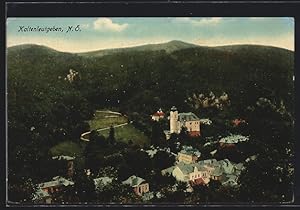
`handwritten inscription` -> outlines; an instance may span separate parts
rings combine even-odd
[[[52,27],[46,26],[19,26],[18,32],[23,33],[34,32],[51,33],[68,33],[77,32],[81,32],[81,30],[80,25],[69,25],[71,26],[64,27],[50,26]]]

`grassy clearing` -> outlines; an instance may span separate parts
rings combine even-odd
[[[104,128],[108,127],[112,125],[116,125],[120,124],[125,123],[127,122],[127,118],[123,116],[118,115],[110,113],[105,113],[97,112],[96,111],[95,116],[91,121],[90,119],[89,123],[91,130],[97,129]]]
[[[146,144],[147,145],[149,144],[149,140],[142,132],[138,130],[133,126],[129,124],[124,126],[115,128],[115,137],[117,141],[122,141],[126,143],[128,143],[131,139],[133,143],[133,144],[142,145]],[[108,137],[109,133],[109,129],[104,131],[99,132],[106,137]]]
[[[129,124],[124,126],[115,128],[115,137],[117,141],[122,141],[126,143],[128,143],[131,139],[134,145],[135,144],[143,146],[145,144],[149,144],[149,139],[140,131],[133,126]],[[127,122],[127,118],[124,116],[119,115],[111,113],[96,112],[95,117],[91,120],[89,122],[91,129],[92,130],[109,127],[112,125],[117,125],[122,124]],[[109,133],[109,129],[104,131],[100,131],[100,133],[106,137],[108,137]]]
[[[69,141],[65,141],[58,144],[51,148],[50,151],[53,156],[61,155],[76,156],[80,156],[82,153],[82,149],[78,143],[73,142]]]

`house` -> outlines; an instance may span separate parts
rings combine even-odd
[[[39,203],[48,204],[52,203],[52,194],[56,192],[60,191],[70,186],[74,185],[74,182],[71,181],[59,176],[56,176],[50,181],[38,184],[37,187],[37,189],[33,195],[33,199],[32,199],[34,203]]]
[[[231,136],[224,137],[219,140],[219,143],[221,147],[231,147],[240,142],[245,142],[249,140],[249,136],[235,135],[229,135]]]
[[[219,181],[224,185],[237,186],[237,179],[241,172],[245,168],[242,163],[235,164],[226,159],[218,161],[215,159],[205,159],[207,160],[202,160],[194,163],[186,164],[182,161],[178,163],[174,166],[167,168],[161,171],[162,175],[172,174],[172,175],[177,181],[186,182],[192,186],[201,184],[205,185],[208,184],[211,180],[215,180]]]
[[[224,171],[224,173],[229,174],[230,174],[234,173],[235,167],[234,169],[234,164],[227,159],[222,160],[218,161],[220,165]]]
[[[204,119],[200,119],[200,123],[206,125],[211,125],[212,123],[212,121],[210,119],[206,118]]]
[[[233,120],[232,119],[232,123],[234,127],[236,127],[242,124],[242,123],[246,123],[246,121],[242,119],[237,118]]]
[[[59,176],[55,176],[57,177],[52,177],[54,178],[50,181],[38,184],[37,187],[37,188],[42,190],[50,194],[55,192],[60,191],[65,188],[69,186],[75,185],[73,184],[75,183],[71,181]]]
[[[253,155],[249,157],[244,161],[247,162],[253,161],[257,159],[257,156],[255,155]]]
[[[214,168],[216,169],[212,171],[211,175],[211,179],[214,180],[220,181],[222,176],[224,172],[222,168],[220,167],[216,167],[218,168]]]
[[[172,173],[172,174],[176,179],[177,181],[188,182],[194,182],[201,178],[203,181],[203,183],[208,184],[210,175],[206,167],[198,163],[189,164],[185,164],[181,162],[175,166],[175,167]]]
[[[178,113],[177,109],[174,105],[171,109],[170,114],[169,121],[170,119],[170,130],[168,134],[168,131],[164,131],[166,135],[167,139],[169,139],[170,134],[175,133],[179,134],[180,133],[182,128],[185,127],[190,136],[200,136],[200,120],[195,114],[191,112],[185,113]]]
[[[175,166],[171,166],[171,167],[161,170],[161,174],[164,176],[167,175],[167,176],[171,175],[173,171],[175,168]]]
[[[67,162],[67,177],[72,177],[74,173],[74,161],[75,157],[68,156],[62,155],[58,156],[51,157],[53,158],[51,159],[58,160],[66,160]]]
[[[32,200],[34,203],[41,204],[50,204],[52,203],[52,199],[51,195],[47,192],[39,188],[34,192]]]
[[[178,157],[177,155],[178,161],[179,162],[183,162],[187,164],[194,163],[200,158],[201,154],[198,150],[193,148],[194,147],[188,146],[183,146],[183,149],[179,152],[178,153]]]
[[[151,149],[147,150],[142,150],[145,151],[151,159],[152,158],[153,158],[158,151],[158,149]]]
[[[159,109],[159,110],[152,115],[151,114],[151,119],[154,121],[159,121],[159,120],[164,118],[165,114],[162,110],[163,109]]]
[[[221,178],[221,184],[225,186],[237,186],[238,184],[238,176],[229,174],[227,174],[227,176],[226,174],[222,180]]]
[[[142,178],[138,177],[134,175],[132,175],[126,180],[121,183],[124,184],[131,186],[136,194],[139,196],[141,196],[145,193],[149,192],[149,183],[148,183]]]

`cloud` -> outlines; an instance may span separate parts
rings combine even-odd
[[[109,31],[120,32],[127,28],[128,26],[128,24],[121,24],[113,23],[113,21],[111,19],[107,18],[99,18],[93,22],[94,29],[96,30],[105,31]]]
[[[221,17],[202,18],[194,19],[187,17],[182,17],[178,18],[175,18],[176,23],[177,22],[188,23],[192,24],[196,26],[204,26],[202,25],[214,26],[220,23],[222,19]]]

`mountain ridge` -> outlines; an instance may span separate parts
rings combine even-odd
[[[25,50],[31,48],[36,48],[45,50],[49,50],[54,53],[64,53],[76,55],[86,57],[100,57],[113,54],[122,53],[130,51],[158,51],[163,50],[169,53],[179,50],[191,48],[206,48],[211,49],[222,50],[227,51],[236,50],[240,48],[259,47],[284,50],[284,51],[288,51],[293,53],[294,51],[288,49],[272,46],[267,45],[247,44],[238,44],[218,46],[206,46],[198,45],[177,40],[173,40],[171,41],[162,43],[154,44],[146,44],[129,47],[119,48],[110,48],[90,51],[84,52],[69,52],[57,50],[53,48],[49,47],[45,45],[33,44],[24,44],[12,46],[7,48],[8,51]]]

